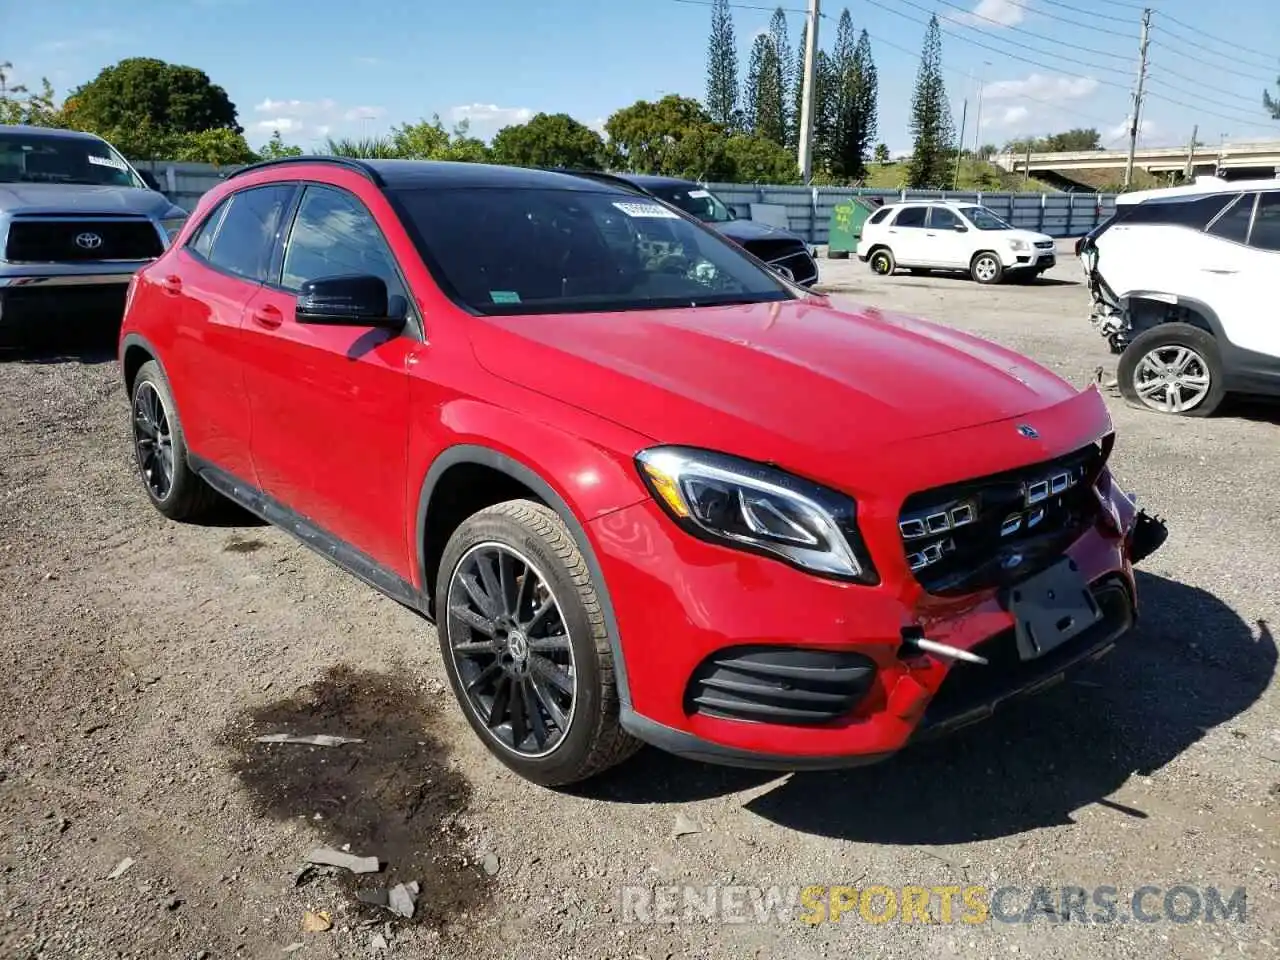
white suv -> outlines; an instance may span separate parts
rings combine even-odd
[[[878,210],[864,224],[856,255],[879,275],[890,275],[898,268],[966,271],[978,283],[995,284],[1007,275],[1037,276],[1055,265],[1055,239],[1046,235],[1013,227],[986,208],[976,204],[947,201],[928,201],[888,204]]]
[[[1132,193],[1118,197],[1116,215],[1082,239],[1078,247],[1094,301],[1092,320],[1120,355],[1116,377],[1120,391],[1130,403],[1157,411],[1188,416],[1209,416],[1229,393],[1280,395],[1280,179],[1233,182],[1202,177],[1193,185]]]

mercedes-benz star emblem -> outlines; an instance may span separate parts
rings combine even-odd
[[[1024,437],[1030,439],[1039,439],[1039,433],[1035,428],[1028,424],[1019,424],[1017,428],[1018,432]]]
[[[75,244],[79,247],[86,250],[94,250],[100,248],[103,242],[102,238],[99,234],[91,232],[84,232],[77,235],[74,239]]]

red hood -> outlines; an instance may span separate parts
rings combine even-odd
[[[987,341],[933,324],[864,307],[856,313],[801,300],[783,303],[609,314],[580,314],[485,318],[474,321],[472,338],[479,362],[495,375],[606,418],[659,442],[687,444],[795,466],[814,464],[815,457],[840,459],[875,447],[1006,419],[1051,407],[1078,395],[1073,386],[1022,356]]]

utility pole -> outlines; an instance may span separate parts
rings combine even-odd
[[[1024,191],[1028,187],[1030,176],[1030,166],[1033,142],[1035,138],[1029,136],[1026,142],[1026,146],[1024,170]]]
[[[964,151],[965,135],[967,115],[967,98],[963,101],[962,114],[962,119],[953,183],[953,190],[958,190],[958,182],[960,173],[962,156]]]
[[[1129,144],[1124,181],[1124,189],[1128,190],[1131,186],[1137,138],[1140,126],[1140,120],[1147,63],[1151,9],[1144,8],[1142,18],[1139,70],[1133,100]]]
[[[820,14],[820,0],[809,0],[804,58],[804,72],[798,146],[798,160],[802,181],[806,184],[810,183],[812,178],[812,142],[814,123],[816,62],[818,47],[818,33]]]
[[[1188,154],[1186,166],[1184,173],[1184,179],[1191,181],[1194,168],[1194,157],[1197,140],[1198,130],[1198,125],[1194,125],[1191,137],[1188,147]]]
[[[985,68],[992,65],[990,61],[983,61],[982,68],[979,72],[979,76],[977,94],[977,104],[975,128],[974,155],[977,156],[981,149],[981,121],[984,89],[985,87]]]

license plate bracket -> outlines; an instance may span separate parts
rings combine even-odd
[[[1065,558],[1052,566],[1007,589],[1005,593],[1005,606],[1014,618],[1018,653],[1022,660],[1035,660],[1074,638],[1102,619],[1103,614],[1086,581],[1073,560]]]

